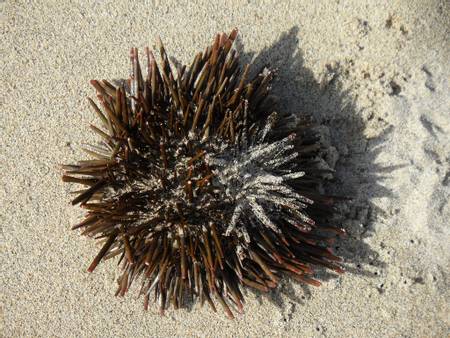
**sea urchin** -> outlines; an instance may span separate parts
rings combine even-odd
[[[101,144],[85,149],[94,159],[80,161],[74,165],[64,165],[63,181],[85,185],[72,202],[87,210],[86,218],[73,229],[82,228],[84,234],[102,241],[102,248],[87,270],[92,272],[100,261],[119,255],[122,273],[118,281],[117,295],[124,295],[135,278],[142,277],[141,293],[147,309],[150,297],[158,302],[161,314],[171,303],[176,309],[191,300],[207,301],[215,312],[215,300],[220,303],[229,317],[233,317],[233,309],[243,312],[243,285],[266,292],[277,286],[282,275],[286,274],[299,281],[314,285],[320,284],[312,276],[312,266],[321,265],[340,272],[336,258],[327,246],[341,229],[317,221],[332,212],[333,198],[320,195],[317,191],[318,180],[314,159],[320,147],[317,136],[311,131],[311,121],[306,116],[297,121],[296,134],[288,132],[286,117],[278,117],[273,111],[274,101],[268,94],[274,71],[264,68],[250,80],[248,65],[241,71],[238,54],[232,47],[238,31],[234,30],[229,34],[219,34],[205,52],[197,54],[190,67],[177,67],[175,76],[164,48],[160,43],[161,64],[159,68],[152,53],[146,48],[146,69],[141,69],[136,48],[131,49],[131,75],[128,81],[115,86],[107,81],[92,80],[101,108],[89,98],[90,104],[101,120],[102,128],[91,125],[92,130],[102,138]]]

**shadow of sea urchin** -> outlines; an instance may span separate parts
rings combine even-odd
[[[96,90],[101,109],[89,98],[90,104],[101,120],[102,127],[90,126],[103,139],[99,145],[85,150],[94,158],[64,167],[63,181],[85,185],[72,202],[87,210],[86,219],[73,227],[83,229],[83,234],[102,240],[102,248],[88,269],[91,273],[99,262],[118,255],[122,268],[117,295],[124,295],[134,280],[140,277],[142,282],[141,292],[147,309],[150,298],[158,302],[161,314],[171,303],[176,309],[191,300],[207,301],[215,312],[215,301],[220,303],[229,317],[233,317],[233,308],[242,313],[244,297],[241,291],[244,286],[266,291],[277,286],[282,275],[287,274],[299,281],[314,285],[320,284],[312,278],[312,266],[321,265],[340,272],[340,267],[333,262],[338,260],[327,246],[340,229],[317,221],[332,212],[334,198],[321,196],[317,191],[318,178],[314,160],[319,147],[317,136],[312,132],[310,118],[302,117],[295,128],[296,134],[289,133],[287,119],[279,117],[273,112],[274,102],[268,94],[273,72],[265,68],[250,80],[248,65],[241,71],[237,52],[231,48],[238,32],[234,29],[230,35],[218,34],[212,46],[196,56],[190,67],[182,66],[173,72],[164,48],[160,44],[161,66],[157,66],[152,52],[146,49],[146,69],[141,69],[136,48],[131,49],[131,73],[129,81],[117,87],[106,81],[90,81]]]

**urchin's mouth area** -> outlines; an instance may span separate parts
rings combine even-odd
[[[212,222],[216,224],[224,235],[229,236],[233,233],[249,244],[250,238],[248,232],[250,228],[265,227],[276,233],[281,233],[279,222],[289,223],[308,231],[314,223],[304,211],[313,201],[299,194],[288,183],[302,178],[305,173],[295,168],[298,155],[294,150],[292,135],[277,141],[265,141],[275,119],[272,115],[267,121],[265,126],[252,139],[235,144],[226,144],[218,145],[213,142],[204,142],[189,138],[176,139],[171,142],[161,142],[156,164],[154,154],[143,149],[134,153],[134,158],[126,158],[126,164],[129,172],[117,177],[116,183],[122,181],[119,189],[113,189],[114,198],[118,198],[117,204],[124,208],[129,205],[134,207],[126,213],[130,218],[129,227],[140,228],[148,224],[149,228],[153,227],[155,218],[169,229],[175,224],[185,224],[186,231],[197,232]],[[141,170],[131,175],[129,169],[134,167]]]

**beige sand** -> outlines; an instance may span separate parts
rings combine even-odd
[[[228,1],[214,6],[215,1],[188,2],[155,0],[126,5],[124,1],[7,1],[1,3],[1,154],[0,199],[2,232],[1,271],[2,337],[30,336],[93,337],[187,336],[444,337],[449,333],[449,261],[449,186],[450,122],[449,57],[450,7],[446,1],[351,1]],[[103,264],[91,275],[85,271],[98,248],[91,241],[68,229],[82,216],[80,210],[69,206],[69,188],[61,183],[58,163],[75,161],[81,154],[79,147],[82,142],[95,140],[86,125],[96,119],[88,108],[84,97],[95,94],[87,82],[93,78],[117,79],[128,76],[128,53],[131,46],[144,47],[153,44],[159,34],[170,53],[184,63],[210,42],[215,33],[239,26],[247,60],[256,55],[256,64],[270,63],[279,69],[279,80],[273,88],[285,101],[280,110],[311,113],[329,126],[331,146],[328,161],[333,162],[339,154],[334,191],[354,196],[354,202],[344,210],[344,224],[350,236],[338,244],[337,252],[345,257],[348,273],[341,276],[319,275],[324,281],[322,288],[304,288],[299,284],[286,282],[280,290],[267,296],[249,292],[245,315],[233,321],[199,308],[169,312],[161,319],[154,308],[146,314],[135,291],[123,299],[115,297],[115,263]]]

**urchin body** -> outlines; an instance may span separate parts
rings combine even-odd
[[[313,221],[314,216],[320,217],[331,213],[333,200],[316,193],[317,179],[314,174],[314,158],[318,148],[317,139],[308,132],[309,120],[304,118],[296,128],[297,134],[285,133],[285,127],[273,111],[273,102],[268,94],[273,73],[265,68],[253,79],[248,79],[248,65],[241,71],[237,54],[231,47],[237,33],[235,29],[230,35],[218,34],[212,46],[196,56],[191,66],[178,68],[175,77],[161,44],[161,67],[157,66],[152,53],[147,49],[146,77],[141,69],[136,48],[131,51],[131,75],[127,86],[116,87],[105,81],[93,81],[102,110],[90,99],[91,105],[102,121],[103,127],[90,126],[102,139],[100,146],[86,150],[95,158],[65,166],[64,181],[86,185],[73,201],[87,210],[86,218],[73,228],[82,228],[84,234],[103,240],[103,247],[88,269],[92,272],[100,261],[119,255],[122,267],[117,294],[124,295],[135,278],[142,277],[142,289],[146,308],[151,296],[158,303],[162,313],[171,303],[176,309],[183,305],[186,297],[207,301],[215,311],[214,299],[220,303],[229,317],[233,317],[232,309],[243,310],[242,286],[246,286],[266,291],[277,286],[282,275],[287,274],[300,281],[316,285],[317,281],[311,278],[313,265],[322,265],[341,272],[334,261],[338,260],[327,246],[340,229]]]

